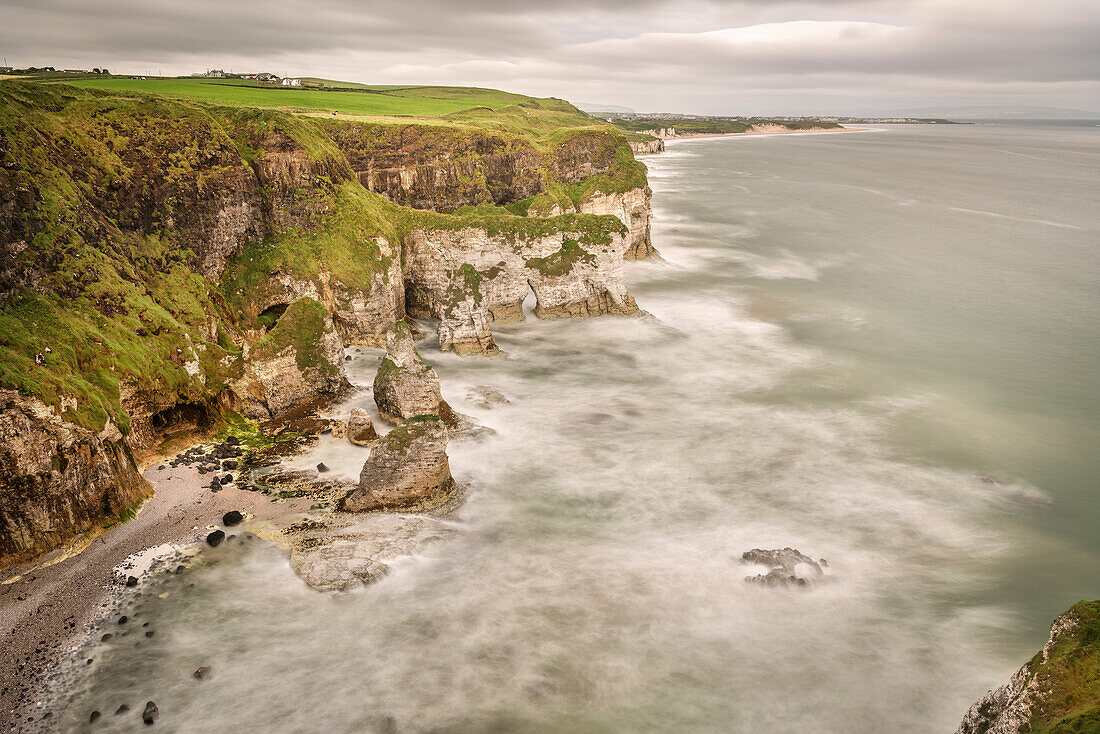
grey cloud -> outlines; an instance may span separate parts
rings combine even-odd
[[[229,2],[225,0],[0,0],[6,18],[16,20],[0,30],[0,43],[11,64],[106,65],[117,71],[184,73],[209,66],[242,69],[274,68],[280,71],[374,82],[475,84],[531,93],[625,104],[641,108],[710,112],[760,112],[745,105],[768,106],[770,111],[812,112],[890,99],[893,107],[969,98],[1001,102],[1100,108],[1100,7],[1092,0],[1057,0],[1043,4],[1021,0],[602,0],[483,0],[462,3],[445,0],[405,0],[401,3],[352,0]]]

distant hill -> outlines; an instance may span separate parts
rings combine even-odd
[[[1100,119],[1100,112],[1074,109],[1020,105],[1010,106],[988,106],[936,107],[891,111],[888,116],[931,118],[973,119]]]
[[[604,113],[613,113],[617,114],[628,113],[635,113],[634,109],[628,107],[598,103],[593,103],[579,102],[574,105],[586,113],[594,115],[600,115]]]

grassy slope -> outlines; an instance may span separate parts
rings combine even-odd
[[[1049,659],[1043,664],[1041,652],[1030,663],[1032,674],[1038,678],[1040,691],[1044,694],[1042,704],[1033,711],[1029,730],[1034,734],[1087,734],[1100,732],[1100,601],[1083,602],[1071,608],[1066,615],[1076,618],[1077,622],[1070,632],[1057,638]]]
[[[144,191],[167,185],[189,186],[198,196],[217,171],[249,165],[264,154],[253,145],[274,129],[291,138],[317,162],[343,158],[327,127],[344,123],[243,105],[226,106],[55,84],[0,81],[0,133],[4,134],[3,162],[13,173],[12,187],[33,187],[42,198],[26,217],[33,233],[16,259],[26,267],[46,274],[36,288],[20,287],[0,308],[0,383],[59,407],[75,397],[76,409],[66,408],[65,417],[98,430],[109,417],[125,431],[129,421],[119,402],[122,382],[171,405],[174,401],[206,402],[239,372],[241,330],[250,326],[274,268],[311,280],[323,266],[336,280],[364,287],[387,264],[371,238],[381,235],[396,243],[412,228],[454,229],[477,227],[523,238],[562,230],[579,233],[579,242],[603,241],[622,226],[615,218],[572,215],[546,220],[523,217],[532,201],[507,208],[484,205],[447,214],[403,208],[365,190],[354,178],[301,193],[302,199],[326,212],[311,225],[271,233],[260,242],[247,242],[230,262],[220,283],[212,283],[192,272],[193,254],[178,247],[171,217],[188,217],[185,210],[154,212],[152,228],[132,221],[131,202],[109,199],[116,182],[151,181]],[[432,124],[459,138],[474,130],[525,140],[537,150],[550,153],[573,135],[597,131],[612,144],[619,133],[559,100],[525,100],[496,110],[481,106],[434,117],[396,122],[393,117],[379,117],[379,125]],[[618,190],[645,183],[644,170],[621,144],[614,170],[573,185],[561,183],[546,169],[548,197],[571,198],[595,189]],[[385,99],[390,113],[405,98],[330,92],[337,97]],[[241,88],[207,85],[230,104]],[[158,80],[184,92],[197,86],[189,80]],[[283,90],[247,90],[247,94],[261,94],[282,101]],[[34,355],[51,348],[43,366],[34,365]],[[95,77],[85,86],[117,80]],[[186,369],[198,361],[198,377]],[[482,89],[467,95],[483,101]]]

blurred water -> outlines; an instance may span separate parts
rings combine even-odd
[[[283,553],[258,539],[207,552],[209,562],[148,591],[133,612],[157,634],[135,648],[129,636],[103,645],[68,714],[68,728],[80,729],[92,708],[107,712],[95,729],[126,732],[135,720],[110,715],[120,703],[158,702],[162,729],[301,732],[740,732],[848,734],[951,732],[972,700],[1001,682],[1041,644],[1051,617],[1081,597],[1100,597],[1096,491],[1097,378],[1096,132],[1081,129],[920,126],[857,134],[683,141],[649,160],[657,213],[654,238],[668,262],[631,267],[631,288],[654,318],[518,324],[496,332],[511,360],[460,358],[427,350],[453,406],[498,430],[485,442],[452,444],[452,469],[477,487],[460,513],[458,538],[403,561],[379,584],[337,599],[310,591],[291,571]],[[829,561],[827,581],[809,591],[750,587],[737,560],[749,548],[787,546]],[[480,384],[499,390],[512,402],[486,409],[467,397]],[[364,349],[351,366],[368,379],[378,353]],[[199,665],[212,666],[210,680],[190,678]]]

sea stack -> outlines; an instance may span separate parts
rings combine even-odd
[[[411,330],[405,320],[397,320],[386,335],[386,354],[381,363],[373,384],[374,396],[381,418],[396,425],[413,416],[422,415],[437,415],[448,425],[453,427],[457,420],[450,407],[442,398],[439,380],[434,370],[425,363],[415,348]]]
[[[361,512],[392,509],[429,509],[445,502],[455,488],[446,452],[448,432],[442,420],[436,415],[417,415],[410,418],[382,438],[372,450],[361,472],[358,488],[351,491],[340,503],[341,509],[353,512]]]

